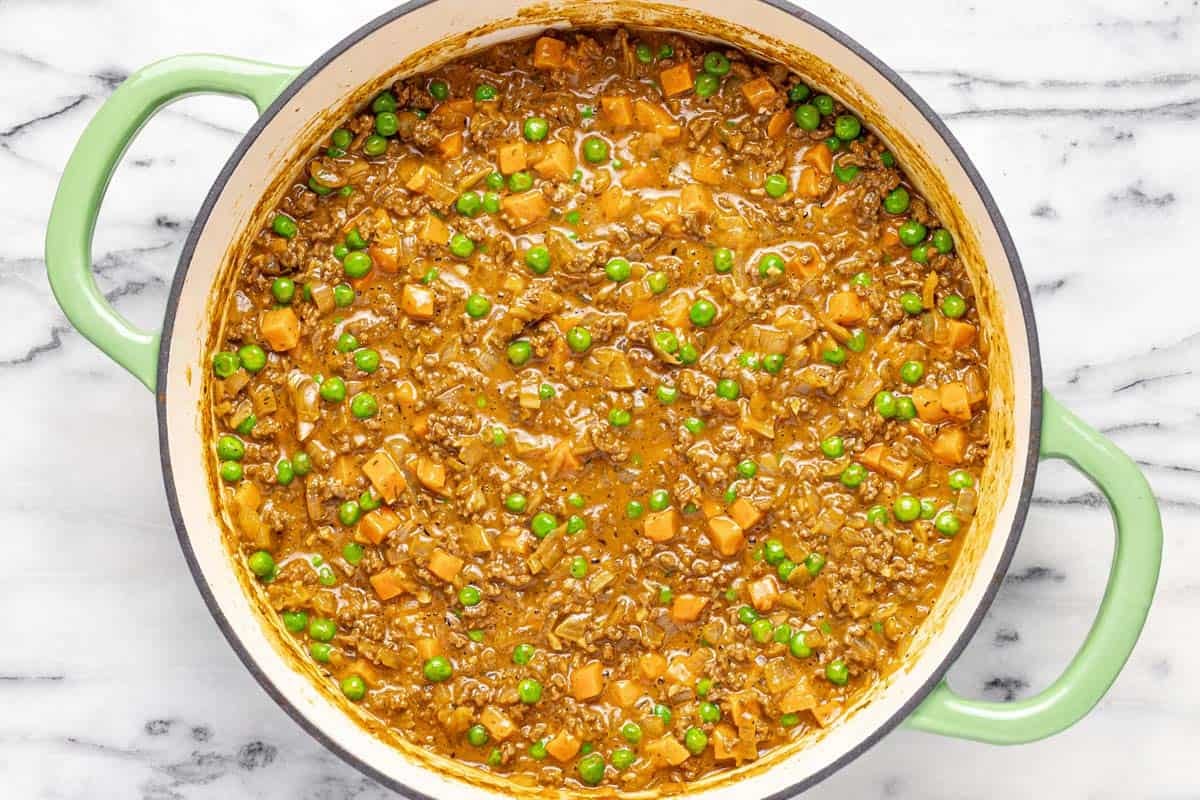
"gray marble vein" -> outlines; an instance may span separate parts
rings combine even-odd
[[[385,0],[350,0],[309,10],[281,0],[184,4],[121,0],[2,0],[0,4],[0,176],[0,407],[6,414],[0,475],[0,527],[8,543],[0,606],[9,610],[0,658],[0,771],[6,796],[21,798],[300,798],[304,800],[365,800],[393,796],[328,753],[270,701],[229,650],[199,598],[178,550],[161,488],[152,398],[72,330],[54,304],[42,268],[42,236],[57,180],[81,128],[123,78],[144,64],[177,52],[219,52],[300,65],[391,4]],[[919,0],[889,5],[812,0],[805,7],[848,32],[900,72],[948,122],[986,179],[1021,251],[1036,307],[1047,387],[1136,458],[1162,500],[1167,542],[1160,592],[1143,637],[1124,672],[1095,712],[1068,732],[1029,746],[1001,748],[899,730],[809,794],[816,799],[1200,798],[1194,751],[1200,738],[1200,650],[1194,630],[1200,611],[1200,326],[1200,277],[1194,236],[1200,209],[1200,4],[1194,0],[959,3]],[[1066,464],[1047,461],[1038,473],[1033,506],[1012,568],[974,640],[950,675],[962,694],[1002,701],[1028,697],[1055,679],[1082,641],[1102,595],[1112,550],[1111,518],[1100,491]],[[150,121],[118,168],[96,230],[96,276],[105,295],[138,324],[157,326],[178,253],[210,182],[254,116],[248,103],[201,96],[184,100]]]

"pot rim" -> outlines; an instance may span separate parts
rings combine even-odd
[[[807,790],[862,755],[907,718],[945,676],[976,633],[999,590],[1020,538],[1030,503],[1037,469],[1042,420],[1042,367],[1030,292],[1017,250],[1002,215],[984,181],[960,143],[940,117],[901,76],[860,43],[824,19],[785,0],[753,0],[790,15],[824,33],[863,60],[898,91],[927,122],[950,150],[986,209],[988,220],[999,238],[1014,281],[1028,346],[1031,394],[1029,435],[1025,444],[1025,469],[1007,540],[994,571],[966,625],[924,683],[885,720],[847,751],[797,782],[763,799],[785,800]],[[208,610],[243,665],[278,706],[314,739],[354,768],[393,791],[418,800],[437,800],[419,789],[400,782],[346,748],[314,722],[273,681],[237,635],[203,573],[181,511],[170,454],[165,388],[158,391],[156,401],[161,463],[170,515],[189,569]],[[377,30],[439,0],[411,0],[361,25],[305,67],[248,129],[218,175],[199,210],[181,252],[166,303],[157,369],[157,387],[167,387],[170,351],[179,301],[196,245],[221,194],[253,142],[299,90],[331,62]]]

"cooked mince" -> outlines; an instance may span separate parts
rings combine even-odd
[[[985,454],[988,380],[971,286],[952,238],[882,144],[848,108],[782,67],[684,36],[620,29],[552,33],[503,45],[397,83],[330,132],[242,256],[212,357],[213,460],[238,551],[296,645],[338,691],[417,746],[533,786],[681,790],[689,780],[759,759],[769,750],[838,722],[861,694],[891,670],[937,599],[972,519]]]

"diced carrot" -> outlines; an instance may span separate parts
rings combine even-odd
[[[406,188],[415,192],[426,193],[426,191],[432,181],[441,179],[440,173],[434,168],[426,164],[420,164],[406,183]]]
[[[701,509],[706,519],[710,519],[724,514],[724,507],[716,500],[709,497],[703,497],[700,502]]]
[[[498,740],[503,740],[509,736],[516,730],[516,726],[510,718],[501,711],[493,706],[489,705],[480,713],[480,723]]]
[[[810,167],[803,170],[797,183],[797,191],[801,196],[809,198],[819,198],[824,192],[820,172],[814,168]]]
[[[662,305],[662,320],[664,325],[674,328],[679,328],[685,326],[689,323],[689,311],[692,300],[684,293],[679,292],[671,295]]]
[[[646,515],[644,523],[644,535],[649,539],[656,542],[663,542],[671,540],[679,532],[680,520],[678,511],[674,508],[669,508],[661,511],[651,512]]]
[[[378,545],[393,531],[401,525],[401,519],[397,513],[389,508],[380,507],[364,515],[358,524],[357,532],[359,536],[372,544]]]
[[[734,750],[738,738],[737,731],[730,725],[726,723],[720,723],[714,727],[711,737],[714,759],[720,761],[734,760],[735,756]]]
[[[931,309],[934,305],[936,289],[938,284],[938,276],[936,272],[930,271],[926,276],[923,282],[921,295],[922,301],[922,305],[924,309]]]
[[[963,421],[969,421],[971,417],[971,409],[967,390],[964,382],[954,381],[942,385],[939,389],[939,401],[942,407],[951,418]]]
[[[808,147],[802,156],[801,161],[814,167],[821,173],[825,175],[831,174],[833,162],[832,152],[828,146],[821,141]]]
[[[578,752],[582,744],[580,740],[568,731],[560,731],[546,743],[546,751],[557,760],[563,762],[571,760]]]
[[[739,497],[729,506],[729,514],[743,531],[747,530],[754,526],[763,516],[763,512],[747,499],[743,497]]]
[[[505,195],[502,200],[502,211],[509,224],[516,228],[520,228],[542,219],[548,217],[550,209],[547,201],[542,193],[537,191],[529,191],[522,193]]]
[[[677,766],[688,760],[690,753],[680,742],[669,734],[660,738],[646,743],[644,747],[647,756],[653,760],[671,766]]]
[[[383,241],[372,241],[368,248],[368,252],[375,267],[381,272],[393,274],[399,270],[399,237],[393,233]],[[368,274],[373,275],[375,270]]]
[[[820,276],[825,270],[825,262],[817,248],[804,248],[799,251],[788,261],[786,266],[788,271],[804,279],[812,279]]]
[[[430,555],[428,568],[433,573],[446,582],[453,582],[461,570],[464,563],[462,559],[439,548],[434,550]]]
[[[872,470],[879,471],[881,462],[886,448],[882,443],[876,443],[867,448],[857,459],[865,466]]]
[[[750,583],[748,590],[752,605],[760,612],[770,611],[774,606],[780,595],[779,587],[775,577],[768,574]]]
[[[828,303],[828,313],[833,320],[841,324],[855,323],[864,320],[867,315],[865,306],[857,294],[852,291],[841,291],[830,296]]]
[[[924,386],[913,389],[912,399],[919,418],[924,422],[937,423],[945,419],[945,411],[941,405],[938,390]]]
[[[570,439],[560,439],[551,449],[547,458],[548,473],[553,477],[572,472],[580,467],[581,463],[574,453]]]
[[[590,661],[586,665],[573,669],[570,678],[572,695],[577,700],[586,700],[598,696],[604,688],[603,671],[603,664],[599,661]]]
[[[464,133],[460,130],[451,133],[441,139],[438,146],[440,155],[444,158],[453,158],[459,156],[463,152],[464,146]]]
[[[240,506],[257,512],[263,501],[262,494],[257,484],[251,481],[244,481],[239,484],[234,494],[234,502]]]
[[[444,464],[423,456],[417,459],[415,470],[418,479],[424,488],[444,495],[446,486],[446,472]]]
[[[415,645],[419,659],[423,661],[427,660],[443,653],[441,642],[437,638],[431,637],[421,637],[416,640]]]
[[[564,64],[564,58],[566,50],[566,45],[564,41],[544,36],[536,40],[534,47],[532,63],[535,69],[551,70],[561,68]]]
[[[779,709],[786,713],[794,713],[813,709],[817,704],[817,698],[807,680],[801,680],[779,698]]]
[[[568,180],[571,176],[576,164],[575,157],[571,147],[564,142],[554,141],[547,144],[543,150],[543,157],[533,165],[534,170],[544,179],[563,181]]]
[[[671,232],[677,233],[681,231],[681,220],[678,197],[662,197],[655,201],[648,209],[643,212],[643,217],[648,221],[654,222]]]
[[[643,130],[655,133],[665,142],[676,141],[682,134],[682,128],[670,112],[660,105],[640,99],[635,102],[634,113],[638,127]]]
[[[665,96],[669,97],[683,94],[693,89],[694,79],[690,63],[684,61],[676,65],[660,71],[659,76],[660,85]]]
[[[707,187],[696,183],[690,183],[682,187],[680,194],[679,209],[682,214],[695,216],[702,220],[707,220],[716,211],[711,192]]]
[[[635,198],[627,193],[620,186],[612,185],[607,188],[600,197],[599,203],[601,212],[606,221],[615,221],[628,215],[633,209],[635,202]]]
[[[691,594],[680,594],[675,597],[671,607],[670,614],[673,621],[679,623],[696,621],[709,601],[707,597]]]
[[[654,167],[647,164],[640,164],[630,168],[624,172],[621,178],[621,185],[626,188],[646,188],[659,186],[660,180],[658,172]]]
[[[717,185],[722,184],[725,179],[724,160],[720,155],[708,152],[700,151],[692,157],[691,172],[693,178],[702,183]]]
[[[411,318],[426,320],[434,317],[434,295],[428,288],[414,284],[406,284],[402,293],[402,308]]]
[[[508,175],[526,169],[527,163],[525,144],[519,140],[500,144],[497,148],[499,168],[501,173]]]
[[[397,567],[392,567],[383,570],[369,577],[369,581],[381,601],[387,601],[403,593],[405,588],[402,580],[403,576]]]
[[[724,556],[732,556],[737,554],[744,544],[745,539],[743,529],[731,516],[719,515],[708,520],[709,528],[709,537],[714,547],[718,553]]]
[[[747,101],[755,111],[760,110],[771,103],[777,95],[777,91],[768,78],[762,75],[742,84],[742,92]]]
[[[950,319],[945,321],[947,328],[947,343],[956,348],[964,348],[970,346],[974,340],[976,333],[975,325],[957,320]]]
[[[413,435],[420,437],[424,437],[428,432],[428,414],[414,416],[410,429]]]
[[[608,695],[618,707],[627,708],[633,705],[643,694],[643,687],[635,681],[627,680],[619,680],[614,682],[609,686]]]
[[[292,349],[299,343],[301,330],[299,320],[294,311],[289,307],[285,307],[264,312],[260,318],[260,333],[272,350],[278,352]]]
[[[767,127],[768,137],[775,139],[782,138],[790,123],[791,115],[786,109],[777,112],[770,117]]]
[[[958,464],[964,459],[967,442],[966,432],[961,427],[946,427],[939,432],[931,447],[931,452],[938,460],[948,464]]]
[[[450,131],[462,128],[468,118],[475,110],[474,101],[468,97],[463,98],[449,99],[438,104],[430,115],[441,130]]]
[[[381,450],[371,456],[362,466],[362,472],[366,475],[377,492],[387,503],[394,503],[402,492],[407,488],[407,481],[402,471],[385,451]]]
[[[657,653],[644,653],[639,660],[639,668],[643,676],[650,680],[656,680],[666,672],[667,668],[667,661],[665,657]]]
[[[529,551],[528,543],[531,536],[527,536],[525,530],[518,528],[511,528],[502,532],[497,539],[497,548],[520,555],[528,555]]]
[[[445,245],[448,241],[450,233],[447,227],[441,219],[432,214],[427,214],[422,223],[418,231],[418,237],[424,241],[432,244]]]
[[[634,120],[633,103],[627,95],[605,95],[600,98],[600,106],[604,119],[616,127],[623,128],[632,125]]]

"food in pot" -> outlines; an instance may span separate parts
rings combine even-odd
[[[698,777],[746,763],[844,717],[866,690],[901,663],[908,642],[936,602],[975,512],[979,477],[987,456],[988,370],[970,283],[951,234],[856,113],[782,66],[680,35],[621,29],[557,32],[503,45],[397,83],[337,127],[307,161],[240,260],[211,356],[212,461],[237,552],[298,647],[337,691],[417,746],[531,786],[679,790]]]

